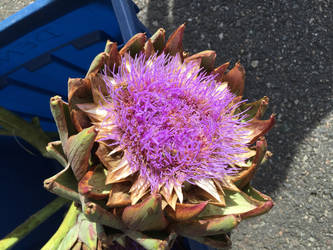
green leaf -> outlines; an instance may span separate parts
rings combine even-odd
[[[236,114],[242,112],[246,111],[247,117],[245,120],[246,121],[250,120],[256,116],[257,115],[258,117],[256,118],[261,118],[264,114],[268,106],[269,98],[266,96],[264,96],[264,97],[254,102],[250,103],[245,103],[239,106],[236,111]]]
[[[232,177],[232,180],[237,187],[241,189],[249,183],[252,179],[260,163],[261,163],[265,156],[267,149],[267,143],[265,138],[264,137],[260,137],[258,141],[256,143],[256,154],[252,160],[251,165],[250,167],[244,170],[240,171],[237,175]]]
[[[164,229],[167,225],[167,221],[163,214],[161,203],[162,200],[160,195],[152,195],[140,203],[125,208],[124,213],[123,211],[122,219],[127,226],[133,230],[145,231],[148,230],[160,230]]]
[[[90,154],[91,156],[91,150],[93,146],[97,133],[94,126],[92,126],[83,130],[79,133],[69,138],[65,146],[65,152],[74,174],[77,180],[80,180],[86,173],[88,169]]]
[[[75,133],[75,130],[70,117],[69,111],[68,104],[63,101],[60,96],[55,96],[50,99],[50,106],[51,112],[56,123],[60,139],[62,143],[63,147],[64,147],[69,137]]]
[[[109,193],[111,189],[111,185],[105,185],[107,171],[105,170],[101,164],[99,164],[99,165],[91,167],[90,169],[83,177],[80,181],[78,186],[79,188],[79,193],[89,198],[99,200],[107,198]]]
[[[103,52],[99,54],[98,54],[93,60],[87,72],[86,77],[91,74],[95,74],[99,72],[98,71],[102,69],[102,68],[105,63],[106,54],[107,53]]]
[[[86,215],[85,217],[84,213],[80,213],[77,219],[77,224],[80,224],[82,221],[87,220]]]
[[[50,156],[55,159],[64,167],[66,167],[67,163],[67,160],[65,154],[64,154],[61,141],[53,141],[55,142],[51,142],[47,145],[46,149]]]
[[[226,207],[220,207],[210,204],[208,204],[204,210],[199,216],[199,218],[203,218],[213,216],[219,216],[244,213],[256,208],[257,206],[244,197],[245,196],[240,193],[227,190],[224,190],[225,193],[225,197]]]
[[[73,226],[64,238],[57,249],[58,250],[66,250],[71,249],[74,244],[77,240],[79,235],[79,228],[80,230],[79,224],[75,224],[77,225]]]
[[[207,51],[202,51],[198,53],[186,58],[185,61],[185,62],[189,62],[193,60],[195,61],[200,60],[200,68],[204,68],[207,72],[211,72],[214,68],[215,61],[216,57],[216,52],[212,50],[205,50]]]
[[[72,169],[68,165],[66,168],[52,177],[49,178],[44,181],[44,187],[49,191],[67,199],[72,200],[80,203],[80,199],[79,194],[77,190],[78,183],[73,173]]]
[[[241,214],[242,219],[243,219],[260,215],[265,213],[269,211],[274,205],[274,204],[271,198],[270,197],[263,194],[255,189],[249,185],[247,185],[243,190],[248,196],[248,197],[252,199],[260,202],[256,209],[254,209],[246,213]]]
[[[169,206],[166,207],[164,211],[174,220],[177,221],[186,221],[190,220],[194,218],[202,212],[208,203],[207,201],[205,202],[203,202],[195,204],[191,204],[177,203],[176,205],[176,209],[174,210]]]
[[[149,250],[163,250],[170,249],[172,244],[176,237],[176,233],[170,233],[168,237],[166,239],[162,239],[149,236],[140,232],[134,231],[127,231],[126,234],[128,237],[135,241],[146,249]]]
[[[147,38],[146,35],[143,33],[139,33],[135,35],[123,46],[119,53],[120,55],[124,55],[126,52],[130,54],[133,57],[137,54],[143,50]]]
[[[91,179],[87,183],[93,187],[92,191],[97,193],[106,194],[110,193],[111,185],[105,185],[107,171],[102,165],[98,165],[95,170],[93,174]]]
[[[153,45],[155,51],[159,52],[159,53],[163,50],[165,43],[165,30],[162,28],[160,28],[157,32],[152,35],[150,39]]]
[[[178,223],[171,225],[171,228],[178,234],[185,236],[205,236],[221,234],[226,233],[230,231],[237,226],[240,220],[240,216],[230,215],[220,217],[207,219],[203,219],[194,221]]]
[[[258,191],[249,185],[248,185],[241,191],[245,191],[243,192],[245,193],[249,196],[257,200],[262,201],[266,201],[270,199],[269,197],[265,198],[263,194],[262,194]]]
[[[85,219],[81,221],[79,228],[79,239],[86,245],[91,249],[96,249],[97,247],[97,236],[96,223],[88,221],[89,220]]]

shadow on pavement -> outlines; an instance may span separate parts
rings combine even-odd
[[[270,98],[270,106],[266,113],[266,119],[272,113],[277,113],[277,124],[267,135],[269,150],[273,152],[273,157],[258,171],[253,184],[262,191],[273,196],[277,196],[275,192],[286,179],[288,169],[293,167],[292,160],[296,153],[298,146],[304,139],[333,108],[332,95],[332,89],[328,81],[332,78],[332,51],[329,38],[326,33],[331,23],[329,9],[310,1],[300,4],[295,1],[222,1],[218,0],[204,1],[177,0],[171,1],[154,1],[149,2],[147,13],[147,25],[152,34],[160,27],[164,27],[168,35],[182,23],[187,22],[184,39],[184,48],[191,53],[213,48],[217,53],[217,66],[227,61],[235,62],[239,59],[247,71],[246,80],[245,98],[251,101],[258,99],[266,95]]]

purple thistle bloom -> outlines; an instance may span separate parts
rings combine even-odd
[[[104,129],[111,124],[117,127],[119,135],[119,144],[124,150],[132,171],[137,171],[149,181],[152,192],[156,191],[161,184],[181,184],[185,181],[192,183],[197,180],[211,178],[221,179],[226,175],[231,175],[239,171],[231,165],[246,159],[240,154],[245,153],[246,145],[244,141],[245,131],[243,127],[247,125],[243,115],[234,115],[232,111],[241,104],[232,102],[235,97],[227,88],[218,88],[220,83],[215,82],[214,75],[207,75],[194,63],[182,64],[179,56],[171,57],[164,54],[157,56],[156,54],[148,59],[142,54],[134,59],[128,56],[124,56],[117,73],[112,72],[112,81],[105,75],[105,79],[109,95],[109,105],[104,107],[109,114],[103,123]],[[115,135],[105,132],[103,140],[113,139]]]

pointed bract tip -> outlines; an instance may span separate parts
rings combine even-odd
[[[175,56],[178,52],[182,56],[183,49],[182,42],[184,33],[185,25],[186,24],[182,24],[171,34],[166,44],[164,49],[165,53],[172,55],[170,56]]]

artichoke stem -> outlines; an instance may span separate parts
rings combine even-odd
[[[0,107],[0,124],[3,128],[0,134],[16,136],[20,137],[39,150],[42,155],[45,157],[51,158],[49,154],[46,150],[47,145],[51,140],[47,134],[38,126],[36,126],[36,123],[30,123],[19,117],[18,116],[2,107]],[[5,133],[6,130],[9,133]]]
[[[69,201],[62,198],[57,198],[51,202],[43,208],[31,216],[24,222],[16,228],[10,233],[1,240],[0,241],[0,249],[10,249],[38,226],[46,220],[52,215],[56,212],[64,205]]]
[[[72,227],[76,224],[77,218],[80,212],[80,211],[75,205],[73,201],[67,213],[60,226],[56,232],[43,247],[41,250],[57,249],[63,239],[67,234]]]

